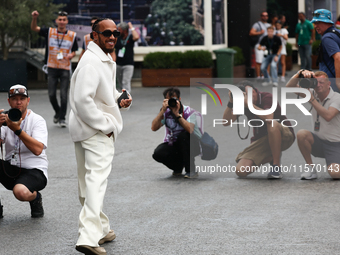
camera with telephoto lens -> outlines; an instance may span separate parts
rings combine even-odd
[[[310,88],[314,89],[315,88],[316,88],[318,84],[318,80],[313,76],[310,78],[305,78],[302,73],[303,72],[300,72],[299,77],[299,83],[300,87],[309,89]]]
[[[174,97],[172,99],[171,97],[168,101],[168,106],[171,108],[173,108],[177,106],[177,103],[178,99]]]
[[[7,111],[2,112],[2,114],[8,114],[8,117],[11,121],[16,122],[20,120],[22,116],[22,114],[20,110],[16,108],[12,108]],[[6,126],[7,126],[6,122],[5,122],[1,125]]]

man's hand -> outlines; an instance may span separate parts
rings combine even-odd
[[[74,53],[70,53],[68,54],[67,54],[65,58],[68,60],[70,60],[76,55]]]
[[[5,121],[6,117],[6,114],[3,114],[4,110],[5,109],[0,109],[0,126],[2,126]]]
[[[5,117],[5,121],[8,127],[9,128],[14,132],[20,129],[21,127],[22,118],[20,118],[20,120],[16,122],[11,121],[6,113]]]
[[[31,15],[32,15],[33,18],[37,18],[39,15],[38,11],[36,10],[34,11],[33,11]]]
[[[274,61],[277,62],[278,61],[278,57],[277,54],[274,58]]]
[[[172,112],[176,117],[179,116],[179,112],[181,105],[179,100],[177,100],[176,103],[176,107],[174,107],[170,108]]]
[[[307,70],[305,70],[300,73],[302,74],[304,78],[310,78],[315,77],[315,76],[314,72]]]
[[[130,94],[128,94],[129,99],[122,99],[120,103],[120,106],[123,108],[128,108],[131,104],[132,100],[132,96],[131,98]],[[125,90],[126,89],[121,90],[124,92]]]

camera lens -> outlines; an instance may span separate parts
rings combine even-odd
[[[171,98],[168,100],[168,104],[170,108],[172,108],[176,107],[177,103],[177,98]]]
[[[16,122],[20,120],[21,118],[22,113],[21,112],[20,110],[15,108],[11,108],[8,112],[8,116],[11,121]]]

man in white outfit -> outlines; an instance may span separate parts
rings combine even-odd
[[[119,33],[115,23],[109,19],[98,19],[92,26],[94,41],[90,42],[87,50],[82,57],[71,79],[70,94],[70,102],[71,108],[69,124],[70,134],[75,145],[75,151],[77,163],[78,175],[79,197],[82,207],[79,218],[79,237],[75,249],[86,254],[106,254],[105,248],[98,246],[105,242],[113,240],[116,236],[110,228],[108,217],[102,211],[103,204],[107,183],[107,179],[111,171],[114,152],[114,143],[123,126],[120,108],[125,110],[130,107],[132,100],[131,96],[127,99],[118,100],[121,94],[116,89],[116,64],[109,54],[113,52]]]

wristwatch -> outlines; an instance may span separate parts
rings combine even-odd
[[[176,121],[178,121],[181,117],[182,119],[182,114],[178,114],[180,115],[176,117]]]
[[[15,135],[20,136],[20,135],[22,131],[21,127],[19,130],[14,131]]]

